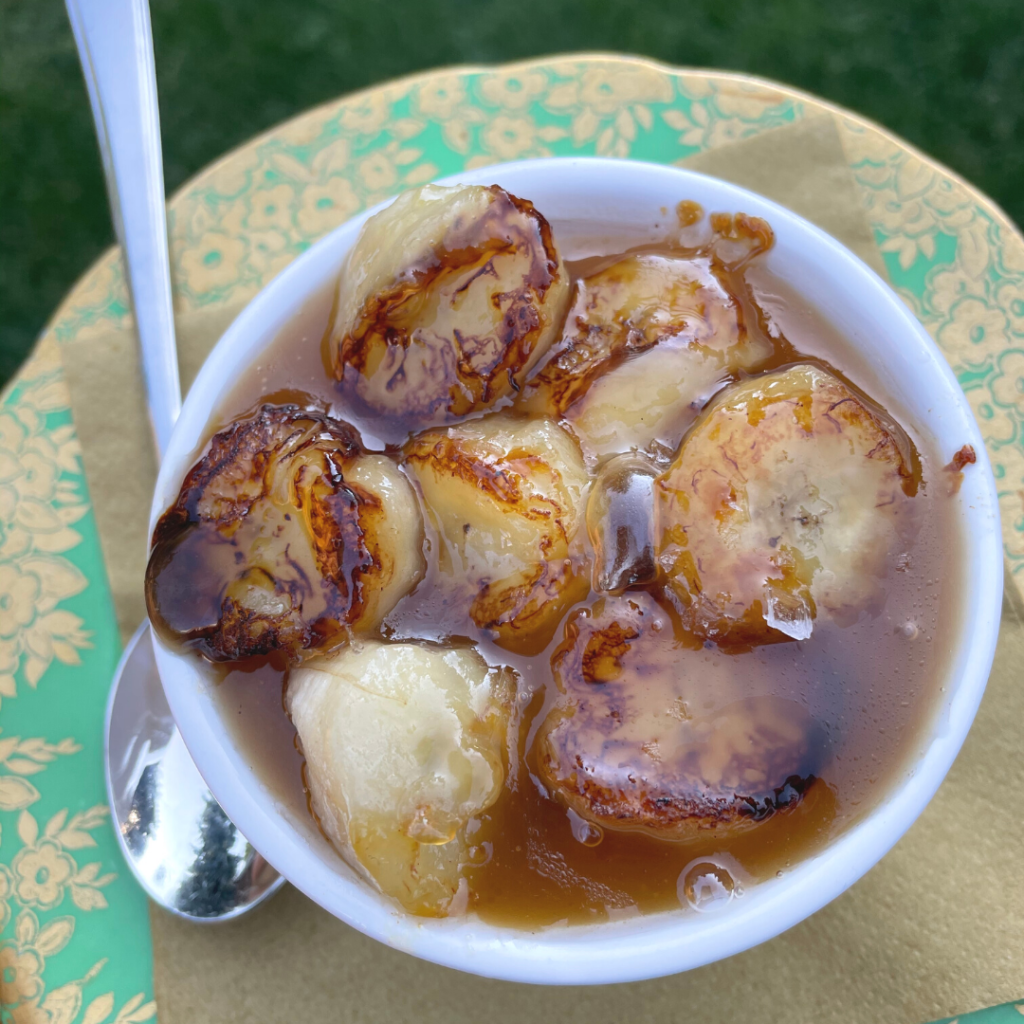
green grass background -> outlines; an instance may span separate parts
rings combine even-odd
[[[955,169],[993,196],[1018,223],[1024,223],[1024,0],[500,0],[152,0],[167,190],[171,191],[210,160],[253,134],[315,103],[387,78],[438,65],[465,62],[493,62],[586,48],[632,52],[678,64],[748,71],[801,87],[878,120]],[[61,0],[0,0],[0,383],[14,372],[62,295],[112,239],[102,175],[82,78]]]

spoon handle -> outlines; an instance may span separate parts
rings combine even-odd
[[[65,0],[82,65],[97,130],[114,224],[121,247],[140,342],[149,409],[158,452],[162,458],[182,403],[176,349],[168,252],[166,213],[151,24],[147,0]]]

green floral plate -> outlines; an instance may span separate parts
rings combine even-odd
[[[952,364],[979,418],[999,483],[1007,563],[1015,578],[1024,574],[1024,241],[1003,213],[970,186],[876,126],[794,90],[737,75],[673,69],[630,57],[576,56],[494,68],[444,70],[386,84],[309,111],[230,153],[181,189],[168,206],[176,307],[181,314],[241,304],[313,242],[352,214],[404,188],[464,169],[529,156],[597,154],[669,163],[821,113],[831,114],[892,284],[933,334]],[[60,347],[130,323],[129,303],[117,252],[111,249],[71,291],[0,404],[0,1023],[5,1024],[133,1024],[155,1017],[147,903],[123,864],[107,820],[102,767],[102,721],[107,687],[120,650],[116,619],[81,465]],[[1024,1006],[1007,1004],[970,1017],[977,1022],[1020,1021]]]

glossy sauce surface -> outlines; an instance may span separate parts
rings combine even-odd
[[[561,627],[544,650],[530,656],[512,653],[482,636],[430,557],[425,578],[386,618],[381,633],[391,640],[469,638],[490,663],[515,668],[520,689],[509,733],[508,775],[499,801],[466,829],[473,848],[469,908],[490,922],[530,928],[562,922],[581,923],[686,906],[704,909],[701,893],[740,899],[744,888],[781,872],[824,845],[873,807],[906,768],[936,707],[956,634],[959,571],[947,552],[960,550],[943,471],[953,452],[931,452],[921,438],[911,436],[920,528],[897,572],[888,575],[886,601],[880,614],[845,627],[822,617],[810,638],[727,652],[678,630],[673,651],[687,715],[712,716],[734,701],[765,698],[795,702],[813,719],[825,745],[803,798],[724,840],[711,831],[682,840],[596,827],[550,796],[538,771],[538,731],[559,698],[550,659],[564,638]],[[806,360],[827,367],[863,394],[883,398],[885,388],[850,344],[804,300],[755,261],[719,276],[737,304],[748,335],[771,353],[757,363],[756,374]],[[315,398],[334,416],[354,424],[369,449],[396,451],[380,442],[393,431],[352,415],[325,369],[322,341],[330,319],[332,293],[317,295],[248,372],[211,425],[210,433],[261,402]],[[218,691],[226,719],[275,800],[305,808],[301,756],[281,702],[287,674],[264,662],[254,668],[218,669]],[[652,447],[652,463],[666,464],[699,411],[696,407]],[[671,602],[651,574],[640,573],[632,582],[663,609],[675,629]],[[614,264],[617,254],[567,264],[573,279],[590,276]],[[592,590],[565,615],[601,602],[602,595]],[[440,543],[428,520],[426,548],[437,552]],[[687,255],[670,246],[649,249],[652,254]],[[605,456],[590,458],[592,473],[600,471]],[[883,421],[891,418],[873,403]]]

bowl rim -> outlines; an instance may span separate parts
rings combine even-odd
[[[474,918],[438,920],[416,918],[399,910],[364,882],[333,869],[328,879],[318,855],[272,806],[268,793],[258,793],[207,714],[198,687],[181,683],[199,675],[194,659],[156,639],[155,654],[167,700],[187,746],[205,780],[232,820],[271,864],[316,903],[365,934],[434,963],[494,978],[532,983],[587,984],[640,980],[690,969],[748,949],[788,929],[830,902],[870,869],[910,827],[936,792],[962,745],[981,701],[993,659],[1000,620],[1003,562],[996,488],[985,447],[965,396],[935,342],[885,281],[834,238],[784,207],[731,183],[680,168],[631,160],[573,157],[518,161],[450,175],[437,183],[488,183],[530,174],[571,175],[573,181],[611,179],[624,173],[667,182],[679,193],[710,190],[722,197],[715,204],[767,216],[778,238],[782,224],[824,258],[834,277],[845,273],[845,287],[866,289],[898,333],[927,365],[937,404],[951,402],[979,459],[965,485],[965,514],[978,521],[963,530],[965,571],[973,583],[955,653],[950,659],[947,700],[921,738],[924,748],[871,811],[816,853],[804,859],[782,877],[757,884],[755,894],[722,914],[694,916],[673,911],[592,925],[530,931],[488,925]],[[227,393],[237,374],[319,286],[324,268],[333,260],[334,273],[365,220],[392,202],[394,196],[337,227],[290,264],[247,304],[208,356],[186,398],[160,470],[151,511],[150,528],[175,495],[219,399]],[[262,337],[242,359],[246,338]]]

